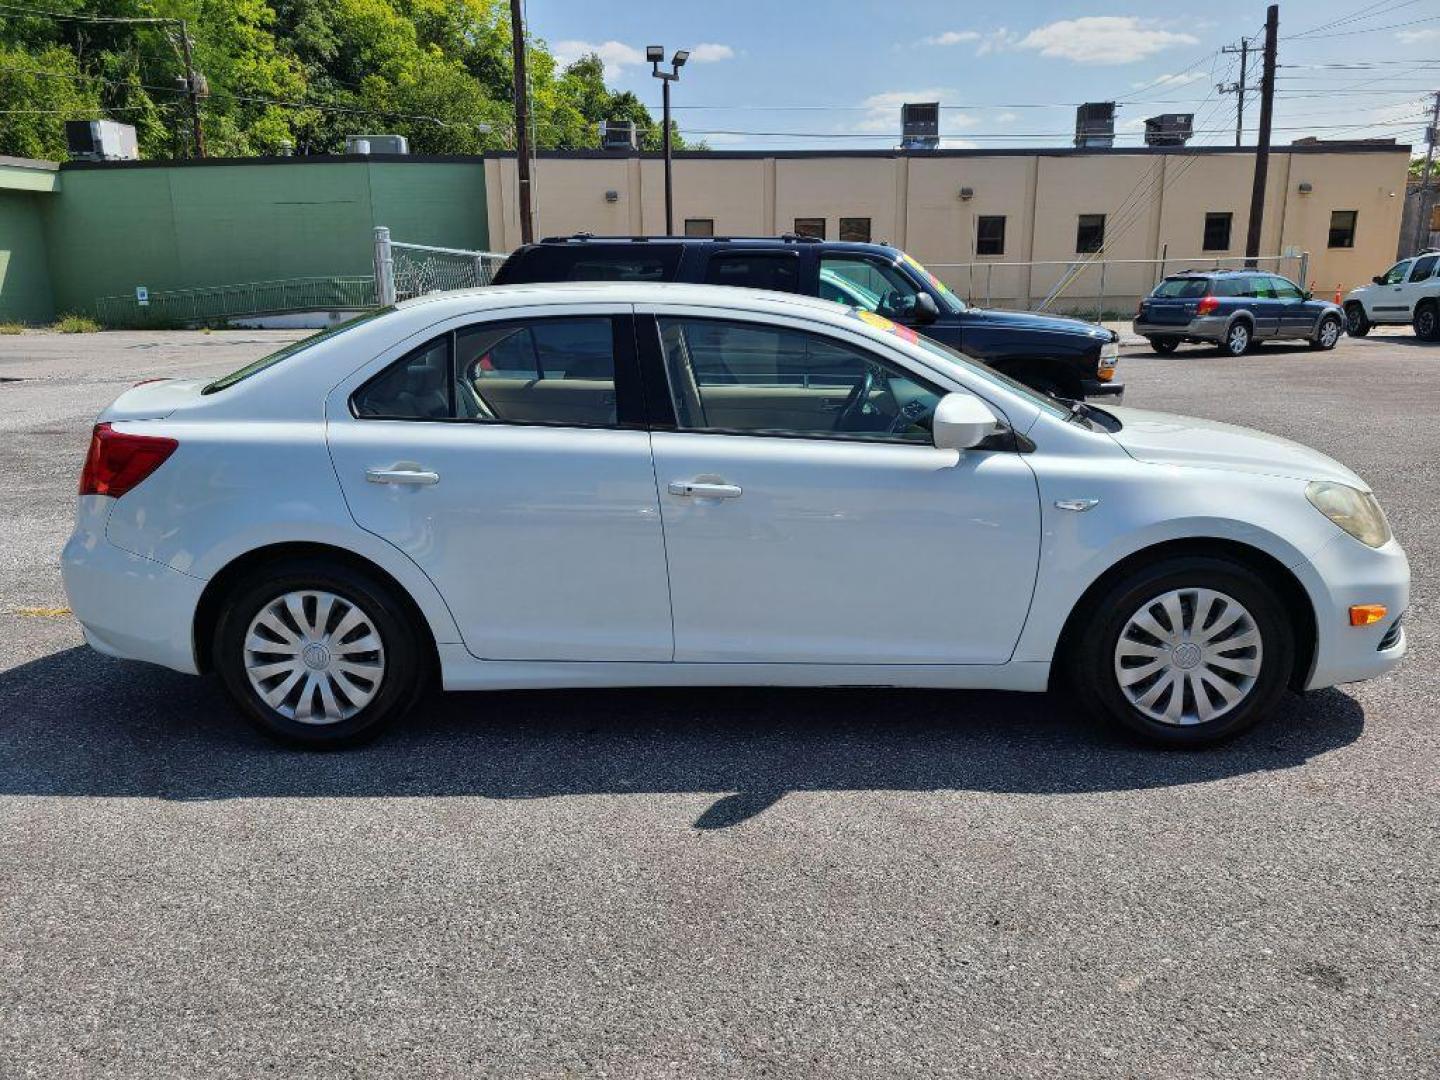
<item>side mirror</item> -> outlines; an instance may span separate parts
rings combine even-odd
[[[918,325],[927,325],[934,322],[939,316],[939,309],[933,297],[927,293],[921,292],[916,295],[915,305],[912,314],[913,321]]]
[[[1305,290],[1302,294],[1304,300],[1308,301],[1312,300],[1314,296],[1313,292],[1309,290]]]
[[[977,397],[969,393],[953,392],[942,397],[932,416],[932,436],[934,445],[941,449],[965,450],[976,446],[998,430],[997,418],[987,405]]]
[[[1381,285],[1385,284],[1385,278],[1381,275],[1376,275],[1371,279],[1374,284]]]

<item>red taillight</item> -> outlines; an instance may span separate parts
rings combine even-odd
[[[90,447],[80,476],[79,495],[106,495],[119,498],[142,482],[166,460],[179,445],[173,438],[116,432],[108,422],[94,426]]]
[[[1216,296],[1208,295],[1201,298],[1198,303],[1196,310],[1197,314],[1202,316],[1211,314],[1218,310],[1219,304],[1219,300]]]

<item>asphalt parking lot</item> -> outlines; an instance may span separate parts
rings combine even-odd
[[[1440,347],[1386,331],[1322,354],[1280,345],[1234,360],[1191,347],[1164,359],[1127,346],[1121,364],[1129,405],[1208,415],[1290,436],[1340,458],[1372,483],[1412,561],[1411,655],[1399,672],[1374,683],[1287,699],[1279,718],[1222,749],[1187,755],[1140,750],[1047,697],[907,691],[628,691],[454,695],[434,701],[413,724],[365,750],[323,756],[279,749],[237,722],[216,683],[103,658],[83,648],[56,571],[92,416],[130,383],[155,375],[222,373],[296,335],[238,331],[0,337],[0,949],[0,1076],[473,1076],[550,1077],[1243,1076],[1440,1076]]]

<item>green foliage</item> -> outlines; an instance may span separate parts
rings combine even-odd
[[[208,155],[241,156],[277,153],[287,142],[297,154],[342,152],[345,134],[402,133],[417,153],[476,153],[514,147],[509,12],[507,0],[46,0],[47,11],[96,16],[186,19],[197,69],[207,78],[211,95],[200,106]],[[192,139],[178,33],[172,26],[62,20],[5,9],[0,20],[0,154],[57,159],[65,155],[63,120],[109,118],[135,124],[144,157],[189,157]],[[634,120],[648,149],[660,146],[660,130],[636,95],[608,90],[599,58],[589,55],[560,71],[543,41],[531,40],[528,54],[535,142],[539,149],[597,147],[599,120]]]
[[[23,323],[13,322],[0,322],[0,336],[18,335],[24,333],[26,328]]]
[[[60,316],[51,327],[52,331],[69,334],[96,333],[102,329],[99,323],[90,317],[71,313],[67,313]]]

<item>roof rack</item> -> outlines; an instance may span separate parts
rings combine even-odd
[[[541,238],[540,243],[565,243],[577,241],[618,242],[710,242],[772,242],[778,240],[788,243],[821,243],[825,241],[821,238],[789,232],[776,236],[704,236],[700,237],[680,236],[616,235],[598,235],[584,231],[566,235],[554,235]]]

